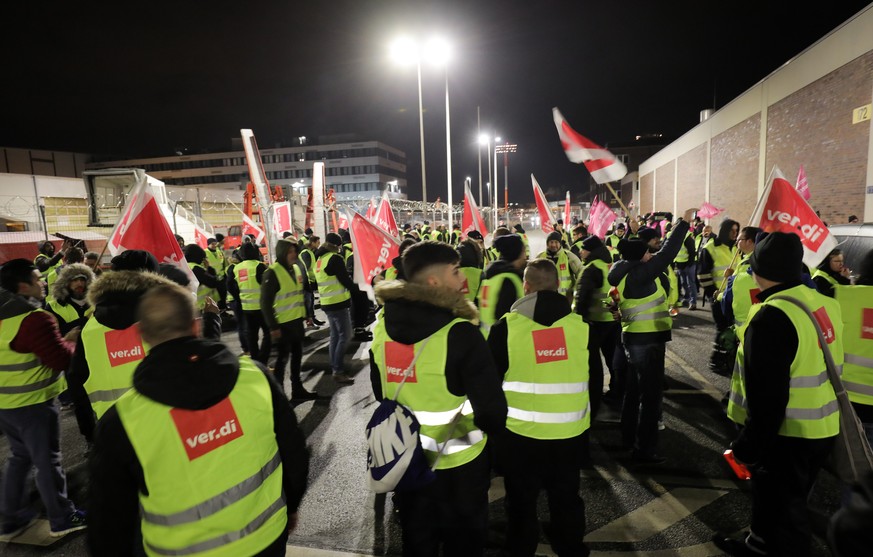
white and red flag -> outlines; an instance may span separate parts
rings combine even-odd
[[[349,226],[349,222],[345,212],[340,212],[339,215],[339,219],[338,228],[348,230]]]
[[[243,221],[242,224],[242,234],[255,236],[255,243],[259,244],[265,239],[265,232],[253,220],[243,213],[241,213]]]
[[[811,195],[806,174],[803,165],[800,165],[795,187],[805,200],[810,200]]]
[[[708,202],[703,202],[697,212],[698,217],[707,219],[712,218],[723,212],[724,210],[723,208],[719,208],[713,205]]]
[[[553,110],[554,122],[563,148],[567,157],[571,162],[584,164],[594,180],[599,184],[619,180],[627,174],[627,168],[612,153],[583,136],[570,127],[556,106]]]
[[[399,244],[398,240],[356,212],[352,217],[349,229],[353,249],[354,265],[354,282],[372,298],[373,294],[371,283],[374,277],[390,266],[393,259],[399,255]]]
[[[375,223],[381,228],[392,236],[398,236],[398,228],[389,199],[387,190],[384,190],[382,199],[379,204],[377,212],[374,219],[370,220]]]
[[[571,199],[570,192],[569,189],[566,193],[565,200],[564,215],[563,219],[565,230],[570,226],[571,218],[571,209],[570,211]]]
[[[283,233],[287,231],[292,231],[291,216],[291,209],[290,202],[284,201],[286,202],[276,202],[271,205],[271,209],[273,212],[273,217],[272,221],[276,238],[281,238]]]
[[[591,211],[588,229],[589,234],[597,236],[601,239],[605,239],[606,233],[617,218],[615,214],[609,206],[604,202],[595,200]]]
[[[550,209],[547,201],[538,183],[533,174],[531,174],[532,185],[537,208],[541,222],[541,228],[544,233],[548,234],[555,230],[556,220]]]
[[[790,184],[778,168],[774,167],[762,196],[759,200],[749,226],[756,226],[769,233],[776,232],[794,233],[798,235],[804,248],[803,262],[812,270],[839,244],[837,240],[795,187]]]
[[[367,208],[365,219],[372,221],[378,212],[378,205],[375,197],[371,197],[369,204]]]
[[[207,233],[201,228],[195,224],[194,227],[194,243],[202,248],[207,249],[208,245],[207,241],[208,239]]]
[[[153,254],[159,263],[171,263],[185,272],[189,279],[189,288],[196,293],[199,283],[188,266],[182,251],[169,224],[161,211],[151,191],[145,172],[136,171],[137,183],[131,191],[124,212],[109,237],[107,248],[113,256],[128,250],[143,250]]]
[[[466,238],[468,233],[473,230],[479,231],[484,238],[488,233],[484,220],[476,203],[468,184],[465,184],[465,190],[464,207],[462,217],[461,230],[462,228],[461,237]]]

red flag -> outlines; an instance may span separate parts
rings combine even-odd
[[[809,200],[811,196],[810,190],[808,186],[808,182],[805,171],[803,165],[800,166],[795,187],[805,200]]]
[[[398,236],[398,229],[388,195],[388,193],[386,189],[379,204],[375,217],[371,220],[388,233],[393,236]]]
[[[352,218],[349,230],[353,248],[354,266],[354,274],[353,279],[364,292],[373,297],[371,283],[374,277],[390,266],[392,261],[399,253],[399,241],[359,214],[355,213]]]
[[[341,229],[344,229],[348,230],[349,226],[349,222],[347,217],[345,213],[341,212],[340,214],[338,227]]]
[[[571,213],[570,209],[571,201],[570,192],[567,190],[565,199],[564,218],[563,217],[564,225],[565,229],[570,226],[571,218]]]
[[[465,184],[465,191],[464,206],[461,226],[462,230],[461,237],[465,238],[470,231],[475,230],[479,231],[483,237],[487,235],[488,231],[468,184]]]
[[[367,209],[366,216],[365,218],[368,220],[373,221],[378,211],[378,206],[375,197],[371,197],[371,199]]]
[[[712,218],[716,216],[724,211],[724,209],[715,206],[707,202],[703,202],[700,208],[697,212],[697,216],[701,218]]]
[[[774,167],[764,191],[750,222],[750,226],[756,226],[769,233],[776,232],[794,233],[799,236],[804,248],[803,261],[810,269],[814,269],[838,243],[835,237],[803,198],[799,191],[788,182],[777,167]]]
[[[281,238],[283,233],[287,231],[292,231],[291,218],[291,209],[290,202],[284,201],[286,202],[276,202],[271,205],[271,209],[273,212],[273,217],[272,221],[277,238]]]
[[[131,191],[129,200],[122,216],[110,235],[107,248],[113,256],[128,250],[144,250],[155,256],[159,263],[171,263],[184,271],[189,278],[189,288],[196,292],[199,283],[191,271],[173,232],[161,211],[151,191],[145,173],[137,173],[137,184]]]
[[[208,240],[206,233],[200,227],[195,225],[194,231],[195,233],[194,243],[200,247],[205,249],[208,247],[207,238]]]
[[[243,235],[251,235],[255,236],[255,243],[259,244],[263,241],[265,234],[263,230],[259,226],[259,225],[242,212],[242,219],[243,217],[242,230]]]
[[[607,204],[599,201],[595,201],[595,205],[592,209],[592,214],[588,229],[589,234],[594,235],[605,240],[606,233],[617,218],[615,214]]]
[[[622,179],[627,173],[627,168],[611,152],[601,147],[572,129],[563,117],[557,108],[553,108],[553,118],[564,151],[570,161],[576,163],[584,163],[591,175],[597,183],[601,184]]]
[[[541,221],[541,228],[544,233],[549,234],[554,230],[556,221],[548,205],[548,203],[540,187],[533,174],[531,174],[531,177],[535,200]]]

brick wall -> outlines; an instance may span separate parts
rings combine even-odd
[[[675,164],[671,162],[656,169],[655,205],[654,210],[664,212],[662,211],[672,212],[675,184]]]
[[[760,135],[760,112],[711,139],[710,196],[709,203],[727,210],[712,221],[716,225],[724,218],[731,218],[745,225],[748,221],[757,201],[757,188]]]
[[[650,173],[640,177],[640,191],[639,214],[642,215],[653,211],[653,194],[654,174]]]
[[[677,186],[678,190],[677,205],[674,212],[677,216],[683,214],[686,209],[693,207],[699,207],[704,200],[706,172],[706,146],[702,145],[678,157]]]

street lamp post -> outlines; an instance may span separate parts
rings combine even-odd
[[[494,167],[492,196],[493,210],[493,229],[497,229],[498,219],[497,212],[498,210],[497,197],[499,177],[498,177],[497,154],[497,143],[502,139],[499,137],[494,137],[494,154],[493,163]]]
[[[497,153],[502,153],[504,156],[504,209],[507,221],[509,221],[508,184],[508,154],[517,152],[517,145],[506,142],[503,144],[495,147],[495,159]]]

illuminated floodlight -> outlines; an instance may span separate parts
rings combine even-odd
[[[419,47],[417,42],[408,37],[399,37],[392,42],[389,47],[391,58],[397,63],[403,65],[409,65],[418,63],[419,53]]]

